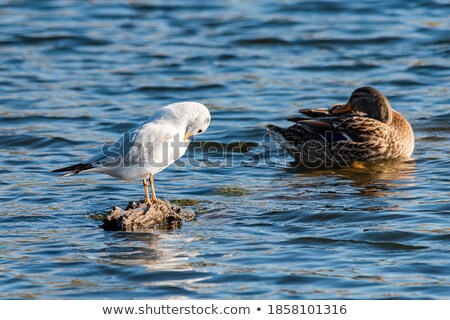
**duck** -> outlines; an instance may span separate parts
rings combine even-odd
[[[265,125],[274,140],[287,150],[297,164],[310,168],[325,167],[348,167],[367,162],[375,162],[379,161],[410,158],[414,150],[414,133],[410,124],[398,111],[394,110],[386,96],[377,89],[368,86],[359,88],[353,91],[347,103],[334,105],[330,108],[308,109],[299,110],[301,116],[288,117],[287,120],[296,123],[290,127],[283,128],[270,124]]]

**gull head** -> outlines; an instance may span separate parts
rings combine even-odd
[[[206,106],[200,103],[194,102],[180,102],[171,104],[161,109],[165,115],[164,118],[170,117],[182,131],[184,135],[183,140],[187,140],[192,136],[205,132],[210,125],[211,117],[210,113]]]

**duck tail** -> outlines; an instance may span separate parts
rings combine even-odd
[[[271,136],[275,142],[279,144],[284,148],[288,150],[293,152],[297,151],[297,148],[291,139],[289,139],[290,134],[289,133],[289,129],[282,128],[274,125],[268,124],[266,124],[266,129],[270,132]]]
[[[279,143],[283,143],[287,140],[286,139],[283,133],[286,129],[270,124],[266,124],[265,126],[270,133],[272,138],[277,142]]]

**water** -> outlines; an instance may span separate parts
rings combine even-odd
[[[1,234],[0,239],[0,298],[172,298],[217,298],[294,299],[363,298],[450,299],[449,222],[450,115],[449,84],[449,6],[447,1],[368,1],[353,3],[346,1],[221,1],[203,5],[204,1],[1,1],[0,13],[0,203]],[[49,170],[85,159],[98,142],[114,139],[165,104],[191,99],[207,104],[213,114],[212,126],[191,145],[231,143],[222,154],[212,151],[201,155],[192,148],[188,154],[211,164],[220,159],[222,165],[211,168],[204,166],[172,167],[155,177],[159,196],[173,200],[187,200],[202,214],[178,230],[148,233],[104,232],[92,215],[143,197],[142,183],[124,183],[102,175],[86,174],[61,180]],[[299,172],[282,166],[290,160],[275,152],[271,158],[260,144],[265,138],[264,121],[286,126],[285,117],[294,114],[299,107],[324,107],[346,100],[353,89],[370,84],[387,94],[395,108],[411,121],[417,138],[414,159],[398,165],[388,163],[370,168]],[[261,159],[256,167],[251,159]]]

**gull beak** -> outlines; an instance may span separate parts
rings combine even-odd
[[[192,134],[192,131],[186,131],[186,132],[183,139],[185,141],[187,141]]]
[[[351,104],[349,103],[351,102],[347,102],[345,105],[341,104],[333,105],[330,111],[333,114],[341,114],[351,112],[353,109]]]

